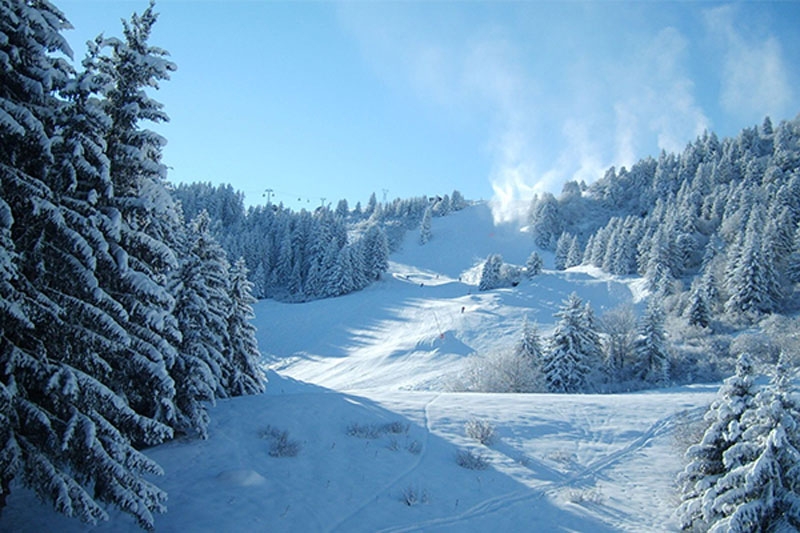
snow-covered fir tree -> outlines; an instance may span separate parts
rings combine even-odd
[[[527,277],[531,278],[540,274],[543,266],[543,261],[541,257],[538,252],[534,251],[527,257],[526,263],[526,268],[525,272]]]
[[[709,326],[711,313],[707,301],[706,291],[703,290],[702,286],[698,286],[691,292],[689,307],[687,311],[689,324],[695,326],[702,328],[706,328]]]
[[[572,242],[572,237],[568,232],[563,232],[557,241],[555,250],[554,267],[557,270],[562,270],[566,269],[570,246]]]
[[[588,386],[587,380],[590,374],[594,370],[591,366],[600,349],[596,334],[588,320],[584,302],[573,292],[554,316],[559,319],[543,358],[542,372],[549,391],[554,392],[568,393],[585,392]]]
[[[424,211],[420,225],[419,234],[419,243],[423,245],[430,241],[432,235],[431,231],[432,217],[432,211],[430,207],[429,207]]]
[[[231,380],[235,371],[228,355],[230,343],[227,317],[231,306],[229,280],[229,266],[224,252],[209,233],[209,219],[206,212],[201,212],[190,224],[179,268],[171,281],[171,290],[175,297],[176,304],[174,312],[182,334],[176,361],[171,371],[176,383],[177,428],[183,431],[207,438],[208,415],[202,402],[208,402],[228,395]]]
[[[363,254],[365,274],[369,280],[375,280],[380,279],[381,274],[388,269],[389,247],[385,231],[378,225],[371,225],[363,237]]]
[[[736,532],[797,530],[800,526],[800,416],[800,405],[792,395],[788,369],[779,367],[772,382],[757,393],[751,407],[741,415],[736,439],[722,454],[724,471],[715,482],[705,502],[708,530],[714,532]]]
[[[549,193],[544,193],[532,203],[529,215],[529,221],[535,244],[541,248],[551,250],[555,248],[557,241],[563,230],[563,222],[559,210],[559,204],[553,195]]]
[[[728,260],[728,276],[726,286],[728,297],[725,307],[729,313],[750,318],[775,310],[780,299],[780,289],[772,251],[762,238],[765,222],[761,210],[755,207],[751,212],[742,242],[737,248],[731,248]]]
[[[502,280],[501,269],[503,265],[502,257],[497,254],[490,254],[485,261],[482,268],[479,283],[479,290],[484,291],[493,289],[501,286]]]
[[[255,316],[253,312],[252,304],[256,302],[252,295],[252,284],[247,278],[247,271],[244,259],[240,258],[230,269],[229,297],[231,305],[227,318],[228,340],[227,356],[232,366],[232,374],[228,382],[227,391],[229,395],[234,396],[256,394],[264,391],[266,379],[258,365],[260,354],[256,337],[256,330],[251,321]]]
[[[129,317],[125,329],[131,339],[130,356],[140,368],[157,371],[152,378],[136,380],[142,387],[142,393],[131,397],[131,402],[141,411],[171,425],[175,424],[174,387],[164,371],[174,365],[180,334],[173,312],[174,299],[167,287],[168,276],[178,265],[174,247],[183,230],[180,213],[166,186],[166,167],[161,161],[161,152],[165,139],[142,126],[146,121],[161,122],[168,120],[161,104],[150,97],[145,89],[158,87],[158,82],[168,78],[175,65],[167,60],[165,51],[147,43],[157,18],[152,4],[140,15],[134,14],[129,21],[123,21],[124,39],[110,38],[97,40],[102,53],[93,58],[92,68],[109,79],[103,88],[101,105],[111,121],[106,143],[114,194],[107,205],[115,224],[108,232],[112,237],[111,250],[121,273],[98,271],[101,281],[117,299]]]
[[[644,315],[641,320],[639,331],[639,337],[636,341],[634,349],[636,359],[634,373],[642,382],[661,385],[667,384],[669,380],[669,355],[664,327],[664,312],[656,299],[651,299]]]
[[[712,508],[717,492],[716,484],[726,472],[724,457],[728,450],[740,440],[742,432],[742,418],[754,405],[757,391],[754,382],[754,369],[751,357],[747,354],[741,354],[737,362],[735,375],[726,379],[704,417],[708,425],[700,442],[689,447],[686,453],[688,464],[678,476],[678,482],[681,489],[681,503],[677,511],[683,530],[707,531],[717,519],[717,512]]]
[[[63,15],[48,2],[6,2],[0,3],[0,28],[3,68],[0,101],[3,117],[0,165],[3,205],[12,208],[1,217],[11,242],[3,241],[7,270],[16,264],[14,288],[25,300],[4,293],[3,299],[16,305],[5,312],[2,337],[3,395],[9,402],[0,410],[9,424],[2,433],[2,485],[4,498],[11,479],[16,476],[59,511],[91,523],[108,518],[102,503],[109,503],[133,515],[143,528],[153,529],[153,513],[164,511],[165,494],[142,476],[161,472],[159,467],[135,449],[132,444],[155,444],[172,435],[168,427],[133,409],[125,394],[136,390],[122,384],[137,377],[126,364],[130,342],[123,324],[127,315],[98,274],[103,267],[110,267],[109,275],[120,274],[108,254],[111,215],[101,214],[96,206],[109,191],[108,168],[103,151],[104,118],[89,101],[90,82],[85,89],[68,88],[70,73],[63,59],[49,55],[58,52],[72,54],[59,32],[68,25]],[[158,379],[167,376],[164,367],[154,370]],[[55,98],[58,89],[64,90],[62,99]]]

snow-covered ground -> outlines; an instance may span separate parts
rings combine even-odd
[[[147,451],[167,472],[155,481],[169,493],[169,512],[156,520],[158,531],[580,531],[670,531],[678,529],[671,515],[677,501],[672,482],[681,465],[681,435],[687,424],[701,416],[717,387],[702,386],[620,395],[483,394],[447,392],[449,383],[469,354],[511,346],[519,337],[524,316],[547,333],[563,300],[574,290],[598,312],[643,299],[635,279],[616,279],[589,269],[545,273],[512,289],[477,292],[477,264],[490,253],[501,253],[506,262],[522,265],[533,248],[530,239],[513,226],[494,227],[488,206],[478,205],[433,222],[433,240],[421,247],[411,231],[383,280],[361,292],[338,298],[295,305],[263,300],[255,306],[260,345],[270,370],[267,394],[222,401],[212,408],[208,441],[174,441]],[[112,521],[92,529],[39,506],[32,494],[16,488],[0,521],[2,531],[136,531],[135,523],[120,513],[112,512]],[[471,418],[489,421],[497,435],[487,447],[466,436],[464,426]],[[457,465],[457,454],[466,450],[487,460],[487,469],[469,470]],[[284,451],[296,446],[296,457],[276,457],[269,454],[283,430],[289,438]]]

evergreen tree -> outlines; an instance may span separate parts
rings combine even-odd
[[[567,266],[569,251],[572,240],[572,236],[564,231],[558,239],[556,245],[554,261],[554,268],[557,270],[564,270]]]
[[[793,251],[787,262],[787,276],[792,283],[800,283],[800,223],[798,225],[794,235],[794,240]]]
[[[716,517],[712,505],[717,492],[716,484],[726,472],[724,457],[728,450],[739,441],[742,431],[742,416],[754,406],[756,390],[753,380],[753,366],[749,355],[741,354],[737,362],[735,375],[725,380],[714,401],[705,415],[705,420],[709,424],[700,442],[689,447],[686,453],[688,464],[677,478],[681,489],[681,503],[678,509],[678,514],[683,530],[706,531],[714,523]]]
[[[105,235],[100,227],[105,223],[94,206],[109,191],[102,149],[102,116],[89,109],[88,90],[64,90],[64,99],[55,98],[56,89],[66,89],[69,74],[64,60],[49,56],[53,52],[71,53],[59,32],[68,25],[63,15],[48,2],[0,2],[0,62],[4,63],[0,82],[0,173],[3,211],[4,258],[3,302],[14,304],[3,309],[2,345],[0,349],[2,416],[9,424],[0,433],[3,500],[11,478],[21,472],[22,482],[61,512],[93,524],[108,517],[100,502],[110,503],[133,515],[143,528],[153,529],[153,512],[164,511],[165,494],[141,476],[161,472],[158,466],[133,448],[132,441],[152,445],[172,435],[167,427],[131,408],[123,395],[136,389],[123,384],[135,377],[122,356],[130,342],[123,326],[126,314],[97,274],[102,266],[112,266]],[[166,377],[163,367],[154,371],[159,379]]]
[[[537,326],[530,324],[526,315],[523,323],[522,334],[515,348],[515,357],[518,359],[523,370],[521,374],[527,377],[526,382],[527,387],[520,387],[520,389],[512,392],[530,392],[535,384],[541,371],[541,367],[543,352]]]
[[[724,473],[716,480],[707,500],[706,513],[711,532],[727,531],[738,532],[796,530],[800,525],[800,434],[797,429],[800,418],[800,406],[792,396],[788,386],[787,368],[779,368],[775,379],[757,394],[751,407],[742,414],[738,437],[723,454]]]
[[[252,296],[252,285],[247,278],[247,269],[244,261],[241,257],[233,266],[230,271],[229,297],[231,304],[227,320],[229,345],[228,354],[233,371],[226,390],[230,396],[236,396],[260,393],[264,391],[266,379],[258,365],[261,356],[256,339],[256,329],[251,322],[254,317],[252,306],[256,301]]]
[[[664,385],[669,381],[669,357],[666,342],[666,335],[664,331],[664,313],[659,304],[652,298],[642,319],[639,332],[640,336],[635,345],[636,365],[634,372],[637,378],[648,383]]]
[[[118,301],[129,317],[125,328],[131,340],[130,352],[141,369],[152,369],[153,375],[134,380],[143,391],[129,398],[137,410],[171,425],[176,423],[174,391],[159,370],[173,367],[177,355],[175,347],[181,336],[172,310],[176,302],[167,287],[168,278],[178,264],[174,248],[183,231],[180,213],[166,186],[166,168],[161,161],[161,151],[165,141],[161,136],[142,127],[142,121],[162,122],[168,120],[161,104],[149,97],[145,89],[158,87],[158,81],[167,79],[176,66],[165,59],[166,51],[147,43],[157,17],[152,4],[141,15],[133,14],[129,22],[123,21],[124,39],[98,39],[96,44],[104,54],[90,55],[90,67],[108,80],[103,86],[102,108],[111,120],[106,143],[114,194],[106,210],[115,224],[108,230],[111,254],[118,263],[114,271],[98,271],[100,281]]]
[[[693,326],[697,326],[703,328],[707,328],[710,323],[710,310],[706,300],[706,295],[704,290],[698,286],[692,291],[689,308],[688,309],[688,323]]]
[[[535,276],[540,274],[543,266],[543,261],[540,255],[534,250],[528,257],[526,264],[526,274],[529,279]]]
[[[582,264],[583,252],[578,241],[577,236],[573,235],[571,239],[567,255],[565,266],[568,268]]]
[[[187,241],[180,268],[172,280],[172,291],[176,299],[175,313],[180,329],[182,338],[178,348],[178,356],[172,371],[176,384],[177,428],[183,431],[196,433],[203,438],[207,437],[208,416],[201,402],[227,396],[235,372],[228,353],[230,342],[227,317],[232,305],[229,294],[229,266],[224,252],[210,234],[208,214],[203,210],[190,224]]]
[[[423,245],[427,243],[431,238],[432,209],[429,206],[424,212],[420,226],[419,243]]]
[[[376,280],[380,279],[381,274],[388,269],[389,247],[385,231],[378,225],[371,225],[364,235],[363,242],[363,253],[365,274],[369,280]]]
[[[553,195],[549,193],[545,193],[540,197],[535,199],[532,203],[529,215],[529,220],[535,243],[539,248],[552,250],[556,245],[557,241],[563,230],[563,222],[559,210],[559,204]]]
[[[451,204],[452,210],[457,211],[464,209],[467,205],[467,203],[463,196],[461,192],[457,190],[453,190],[451,197]]]
[[[779,285],[773,257],[770,247],[764,245],[761,236],[764,226],[764,221],[759,210],[754,208],[749,219],[741,247],[730,247],[728,255],[728,275],[726,287],[728,299],[725,305],[726,311],[734,315],[752,317],[775,311],[779,294]]]
[[[479,290],[484,291],[493,289],[499,287],[502,282],[501,270],[503,265],[502,257],[497,254],[490,254],[487,258],[483,265],[479,282]]]
[[[592,369],[589,361],[599,347],[592,345],[593,336],[586,321],[586,313],[582,300],[573,292],[554,316],[559,319],[544,357],[542,370],[549,391],[554,392],[569,393],[584,392],[587,387],[587,378]]]

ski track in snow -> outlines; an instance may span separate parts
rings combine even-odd
[[[551,482],[541,487],[517,491],[488,498],[461,513],[416,523],[382,529],[379,533],[399,533],[426,530],[446,526],[466,525],[469,521],[495,513],[506,511],[519,503],[541,499],[546,496],[557,496],[560,490],[567,488],[577,488],[588,483],[592,484],[604,470],[617,465],[626,457],[649,445],[653,440],[670,433],[678,417],[686,413],[673,413],[656,421],[639,436],[627,445],[593,461],[582,468],[580,472],[567,476],[557,482]],[[690,417],[702,416],[706,409],[701,407],[694,409],[689,413]]]
[[[418,468],[424,459],[427,452],[431,433],[429,410],[430,406],[442,395],[438,393],[430,400],[425,405],[423,409],[425,433],[424,434],[424,441],[420,452],[410,466],[396,476],[381,489],[377,491],[368,498],[362,504],[342,518],[339,519],[336,524],[329,528],[328,531],[348,531],[346,525],[376,501],[379,497],[391,492],[399,486],[400,482],[406,478]]]

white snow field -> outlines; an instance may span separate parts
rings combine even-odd
[[[401,251],[393,255],[389,273],[366,290],[342,297],[301,304],[261,301],[255,306],[260,343],[270,380],[266,394],[221,401],[210,410],[209,440],[179,440],[146,451],[166,472],[154,481],[169,493],[168,513],[156,518],[157,531],[285,531],[289,532],[412,531],[656,532],[676,530],[674,479],[682,464],[684,426],[702,416],[718,387],[698,386],[616,395],[489,394],[447,392],[468,354],[509,348],[518,340],[525,315],[548,335],[561,302],[574,291],[599,314],[620,304],[640,302],[636,279],[616,279],[593,270],[548,271],[514,288],[477,292],[479,262],[490,253],[501,253],[506,262],[522,265],[533,248],[531,238],[511,225],[494,227],[488,205],[479,204],[433,222],[433,240],[421,247],[410,231]],[[121,512],[111,511],[111,521],[92,528],[42,507],[31,493],[16,487],[0,520],[0,529],[12,531],[137,531],[135,523]],[[484,419],[495,427],[494,440],[486,446],[465,435],[465,422]],[[483,461],[485,469],[467,469],[457,465],[457,456],[466,452]]]

